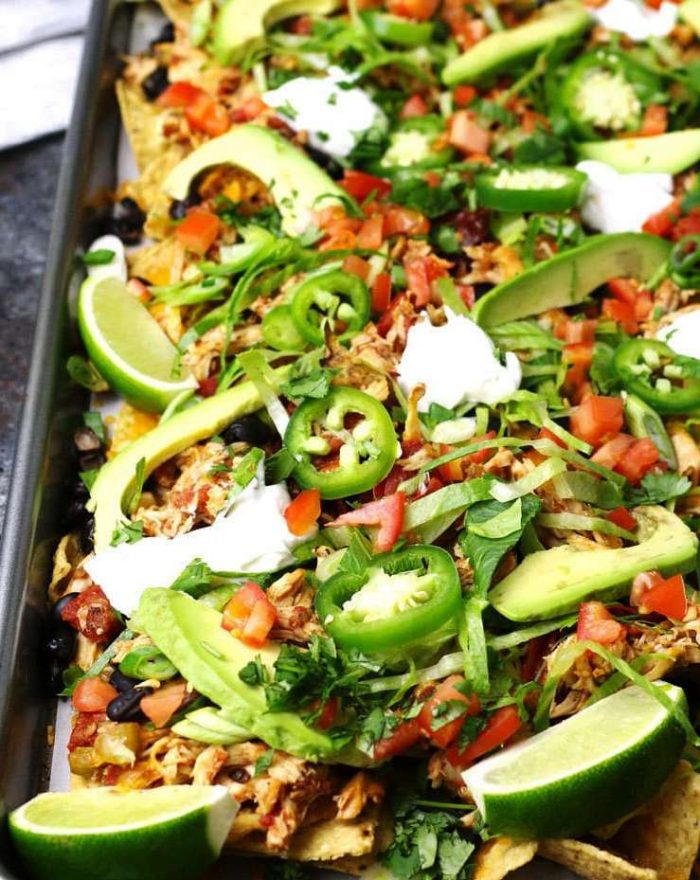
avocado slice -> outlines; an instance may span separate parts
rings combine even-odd
[[[590,237],[582,244],[535,265],[514,278],[495,287],[478,300],[473,311],[473,317],[483,328],[537,314],[553,308],[564,308],[581,302],[597,287],[614,277],[635,277],[646,281],[666,260],[670,251],[670,244],[659,237],[640,233],[617,233]]]
[[[489,601],[494,608],[509,620],[520,622],[552,618],[577,610],[580,603],[591,599],[610,601],[624,597],[631,582],[638,573],[654,569],[666,574],[686,573],[694,569],[698,547],[698,538],[677,516],[661,506],[639,507],[632,512],[638,524],[639,545],[624,548],[593,550],[582,550],[566,545],[532,553],[489,593]]]
[[[134,486],[137,466],[142,459],[145,463],[144,478],[163,462],[192,445],[219,432],[232,421],[260,409],[262,402],[252,382],[244,382],[236,387],[204,400],[195,406],[181,412],[133,442],[118,455],[102,467],[92,487],[88,508],[95,516],[94,545],[96,553],[109,546],[114,532],[125,519],[123,508],[125,499]]]
[[[583,4],[573,0],[558,0],[545,6],[540,14],[520,26],[492,33],[445,66],[442,76],[443,82],[449,86],[477,80],[508,67],[536,53],[555,40],[574,37],[584,33],[593,22],[592,16]]]
[[[648,137],[634,137],[605,141],[585,142],[578,145],[577,149],[580,157],[584,159],[596,160],[608,164],[620,173],[665,173],[674,174],[684,171],[700,159],[700,127]]]
[[[266,31],[278,22],[287,18],[303,14],[325,15],[342,6],[342,0],[226,0],[219,10],[213,29],[213,49],[215,57],[223,67],[237,64],[264,42]]]
[[[209,167],[225,164],[233,164],[259,178],[269,190],[282,217],[282,228],[290,236],[300,235],[311,223],[311,210],[347,202],[348,196],[328,175],[299,148],[295,146],[274,130],[249,124],[233,128],[226,133],[203,144],[192,152],[169,173],[163,184],[164,192],[173,199],[185,200],[196,176]]]
[[[278,647],[271,643],[264,648],[249,648],[221,627],[222,615],[182,592],[161,588],[150,588],[143,593],[137,613],[139,625],[196,690],[224,709],[228,717],[235,720],[236,725],[250,731],[252,737],[259,738],[272,747],[312,761],[333,756],[338,750],[329,736],[306,725],[297,714],[286,712],[268,712],[263,688],[246,685],[239,676],[240,669],[258,657],[267,668],[271,669],[279,653]]]

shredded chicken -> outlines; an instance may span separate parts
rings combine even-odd
[[[314,589],[306,579],[307,572],[303,569],[298,569],[285,574],[267,588],[267,597],[275,606],[277,613],[275,625],[269,634],[271,638],[303,644],[307,644],[312,635],[323,635],[324,631],[314,611]]]
[[[380,782],[371,778],[367,773],[360,771],[349,781],[335,799],[337,806],[337,814],[338,818],[346,820],[356,819],[364,810],[368,803],[379,804],[383,801],[384,789]]]

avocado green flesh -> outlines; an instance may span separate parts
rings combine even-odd
[[[498,285],[482,297],[476,304],[473,317],[482,326],[487,327],[541,313],[552,308],[564,308],[580,303],[597,287],[614,277],[634,277],[647,281],[666,260],[670,251],[670,244],[661,238],[641,233],[617,233],[617,234],[593,236],[582,244],[534,266],[511,280]]]
[[[261,688],[248,686],[239,678],[239,671],[258,656],[266,667],[272,668],[280,650],[271,644],[262,648],[249,648],[221,627],[221,614],[183,593],[161,588],[150,588],[142,596],[138,611],[139,624],[194,688],[226,711],[238,726],[250,731],[252,737],[259,738],[272,747],[309,760],[316,760],[333,755],[336,750],[330,737],[306,725],[298,715],[286,712],[267,712],[265,694]]]
[[[172,727],[173,731],[178,735],[211,744],[228,744],[247,741],[252,737],[250,731],[242,727],[234,721],[227,718],[222,711],[213,707],[205,707],[191,712],[183,719]]]
[[[520,26],[491,34],[445,66],[442,77],[445,84],[449,86],[477,80],[511,65],[534,54],[557,39],[577,36],[585,32],[592,22],[592,18],[586,7],[574,0],[561,0],[547,5],[540,16]]]
[[[88,507],[95,515],[94,545],[97,552],[109,546],[115,529],[124,521],[123,505],[125,497],[134,488],[137,464],[144,458],[146,477],[159,465],[188,447],[219,432],[233,420],[261,409],[262,402],[253,384],[246,382],[227,391],[204,400],[196,406],[180,413],[134,441],[112,460],[102,467],[91,491],[91,497]]]
[[[305,14],[323,15],[331,12],[343,4],[338,0],[228,0],[219,11],[214,25],[213,42],[214,53],[219,63],[225,67],[242,61],[245,56],[264,42],[266,31],[276,23],[290,17]]]
[[[684,171],[700,159],[700,127],[649,137],[633,137],[607,141],[585,142],[578,145],[579,156],[583,159],[600,161],[609,165],[621,173],[663,173],[676,174]]]
[[[163,190],[173,199],[181,200],[187,197],[193,180],[204,170],[217,165],[232,164],[259,178],[269,190],[282,217],[282,229],[290,236],[300,235],[311,224],[313,211],[347,201],[347,195],[323,170],[302,151],[273,130],[254,125],[242,125],[208,141],[193,151],[170,172],[164,181]]]
[[[489,593],[489,601],[496,610],[511,621],[520,622],[551,618],[577,610],[580,603],[591,599],[611,601],[625,596],[634,577],[643,571],[658,570],[663,574],[686,573],[694,569],[698,545],[698,538],[676,515],[662,507],[651,506],[634,509],[633,513],[638,523],[639,544],[630,547],[595,550],[579,550],[567,544],[531,554]]]

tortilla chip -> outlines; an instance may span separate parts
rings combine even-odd
[[[167,148],[167,142],[162,130],[163,111],[146,99],[139,85],[118,80],[115,87],[122,118],[122,122],[132,148],[139,172],[143,173],[151,163],[162,160]]]
[[[131,276],[143,279],[153,285],[167,285],[179,281],[184,267],[184,249],[173,236],[167,239],[141,248],[128,256],[129,267]]]
[[[177,25],[183,28],[188,28],[193,12],[193,6],[186,0],[158,0],[159,4],[168,18]]]
[[[651,869],[637,866],[614,854],[589,843],[570,839],[553,839],[540,841],[538,848],[538,854],[552,861],[559,863],[577,874],[590,880],[659,880],[657,872]]]
[[[480,848],[477,854],[473,880],[502,880],[512,871],[530,862],[537,853],[538,845],[536,841],[516,840],[506,837],[498,837],[487,842]]]
[[[700,844],[700,774],[694,773],[688,762],[680,762],[657,796],[638,814],[625,824],[615,839],[615,846],[639,864],[655,870],[660,880],[686,880],[690,877]]]
[[[79,534],[71,532],[62,537],[54,554],[52,577],[48,592],[50,601],[55,602],[62,596],[66,589],[69,579],[73,572],[85,555],[82,549]]]

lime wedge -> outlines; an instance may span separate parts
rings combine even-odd
[[[220,853],[238,807],[225,786],[199,786],[173,785],[156,789],[121,793],[109,788],[87,789],[66,793],[48,793],[39,795],[9,815],[10,832],[19,853],[36,880],[75,880],[79,878],[97,878],[110,880],[195,880],[213,863]]]
[[[91,360],[110,386],[124,396],[127,401],[143,411],[161,412],[179,393],[197,386],[194,377],[177,371],[177,352],[175,347],[149,312],[129,290],[124,282],[116,278],[89,277],[82,285],[78,305],[78,320],[82,338]]]
[[[491,833],[523,838],[573,837],[623,817],[651,798],[660,787],[680,758],[686,737],[679,723],[652,695],[634,685],[605,698],[557,725],[485,760],[464,772],[463,777]],[[683,689],[661,683],[670,699],[683,711],[687,711]]]

